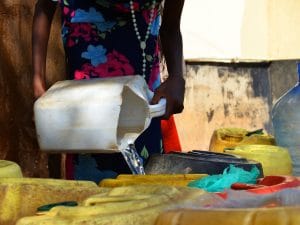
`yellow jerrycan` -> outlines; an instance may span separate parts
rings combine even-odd
[[[21,217],[35,215],[37,208],[43,205],[59,202],[72,201],[79,202],[92,195],[103,192],[103,188],[99,188],[94,182],[86,181],[73,181],[54,179],[28,178],[0,178],[0,225],[13,225]]]
[[[260,162],[262,164],[263,172],[265,176],[276,175],[292,175],[292,163],[290,155],[287,149],[278,146],[266,145],[241,145],[231,149],[225,149],[224,151],[225,153],[237,155],[242,157]]]
[[[53,225],[67,225],[71,224],[84,225],[90,224],[105,225],[109,224],[112,225],[154,225],[158,215],[170,207],[179,205],[180,206],[189,201],[198,199],[205,193],[203,190],[199,189],[184,187],[175,187],[159,185],[140,185],[138,186],[117,187],[101,194],[92,196],[88,198],[78,206],[72,207],[67,207],[61,206],[52,208],[52,209],[44,214],[31,217],[24,217],[17,222],[17,225],[38,225],[42,224]]]
[[[159,215],[155,225],[197,225],[201,224],[218,225],[284,225],[300,225],[300,214],[299,216],[300,206],[295,206],[293,207],[287,207],[265,208],[244,208],[234,209],[230,208],[210,209],[182,209],[166,211]]]
[[[209,147],[209,151],[217,152],[221,152],[222,153],[225,148],[232,148],[238,145],[255,144],[271,145],[275,145],[276,144],[275,139],[274,137],[268,134],[267,134],[261,129],[253,131],[249,131],[245,129],[241,128],[219,128],[221,129],[216,129],[213,133],[211,138]]]
[[[123,175],[119,175],[116,179],[105,179],[100,182],[99,186],[102,187],[117,187],[121,186],[142,185],[158,185],[179,186],[187,186],[188,183],[197,179],[200,179],[208,175],[204,174],[160,174],[138,175],[133,175],[121,174]]]
[[[20,167],[17,163],[10,161],[4,160],[0,160],[0,178],[21,178],[23,177],[22,172]]]

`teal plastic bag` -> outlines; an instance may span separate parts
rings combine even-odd
[[[244,169],[233,166],[235,165],[230,165],[229,167],[224,170],[223,174],[214,175],[208,176],[198,180],[193,181],[188,184],[189,187],[194,187],[204,189],[205,191],[212,192],[220,192],[226,189],[230,188],[233,183],[238,183],[255,184],[258,178],[260,173],[257,167],[255,166],[250,170],[252,171],[245,171]]]

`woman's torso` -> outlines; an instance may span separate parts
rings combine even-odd
[[[160,23],[160,1],[138,0],[134,0],[132,5],[135,11],[131,13],[130,0],[60,0],[59,3],[62,9],[62,36],[66,54],[70,79],[87,79],[97,77],[107,77],[140,74],[143,74],[142,68],[144,58],[146,61],[146,66],[145,77],[151,89],[155,89],[160,84],[159,67],[159,52],[158,35]],[[144,40],[148,26],[151,21],[149,35],[146,41],[145,57],[143,57],[140,42]],[[142,40],[138,41],[137,34],[134,28],[133,13],[136,20],[136,24]],[[149,19],[153,13],[153,20]],[[150,9],[154,6],[154,10]]]

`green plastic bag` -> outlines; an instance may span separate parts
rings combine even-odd
[[[233,183],[238,183],[255,184],[260,173],[257,167],[255,166],[250,170],[252,171],[245,171],[244,169],[233,166],[235,165],[230,165],[229,167],[224,170],[223,174],[213,175],[205,177],[201,179],[190,182],[188,185],[190,187],[200,188],[206,190],[204,191],[213,192],[220,192],[226,189],[230,188]]]

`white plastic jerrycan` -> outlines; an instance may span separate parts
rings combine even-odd
[[[145,81],[141,76],[129,76],[109,78],[103,78],[87,80],[73,80],[59,81],[49,88],[47,92],[35,102],[34,107],[35,122],[40,149],[44,151],[61,152],[79,152],[83,153],[102,152],[117,152],[126,148],[129,143],[133,143],[138,136],[149,126],[152,118],[164,115],[166,104],[166,99],[161,99],[158,105],[150,105],[149,102],[153,96],[153,92],[149,90]]]

